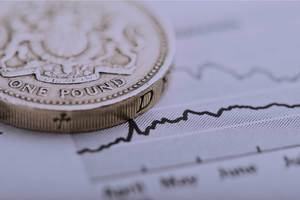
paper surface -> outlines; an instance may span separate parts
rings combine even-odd
[[[300,59],[299,55],[300,49],[300,3],[295,2],[146,2],[170,19],[176,33],[177,52],[175,66],[170,76],[169,86],[161,100],[153,109],[138,118],[114,128],[86,134],[60,136],[27,131],[1,124],[0,147],[1,168],[0,173],[0,199],[150,199],[273,199],[298,199],[299,172],[300,168]]]

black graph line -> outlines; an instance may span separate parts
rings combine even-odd
[[[255,76],[260,75],[261,75],[265,77],[274,82],[280,83],[285,82],[289,82],[291,83],[299,81],[300,77],[300,72],[297,73],[291,76],[277,76],[270,71],[264,68],[258,67],[254,67],[250,68],[247,72],[243,73],[239,73],[234,70],[227,67],[223,65],[213,62],[205,62],[205,63],[198,65],[197,70],[195,71],[183,66],[181,66],[174,68],[174,70],[179,71],[185,72],[186,73],[191,77],[195,79],[200,80],[203,76],[206,71],[213,70],[221,72],[229,75],[238,80],[242,80],[249,79]]]
[[[257,153],[261,153],[262,151],[260,147],[261,146],[256,146]]]
[[[300,144],[292,144],[294,145],[290,145],[261,150],[260,152],[255,151],[251,151],[242,153],[227,155],[217,157],[202,159],[199,157],[195,157],[197,158],[193,161],[189,161],[181,163],[169,165],[162,166],[151,168],[152,169],[148,168],[146,172],[141,169],[142,170],[135,170],[118,173],[114,174],[110,174],[101,176],[93,177],[93,181],[100,181],[110,179],[117,179],[122,178],[129,177],[142,174],[152,174],[164,172],[168,172],[173,170],[185,168],[190,167],[197,165],[201,165],[215,163],[226,161],[239,159],[252,156],[256,156],[260,154],[264,154],[273,153],[296,148],[300,148]]]
[[[94,153],[103,151],[121,143],[130,143],[133,138],[135,132],[138,135],[148,136],[151,132],[151,130],[155,130],[158,125],[171,124],[176,124],[183,121],[187,121],[189,119],[189,115],[202,116],[208,116],[212,117],[217,118],[221,117],[224,112],[228,112],[233,110],[246,109],[255,111],[268,109],[272,107],[281,107],[291,109],[296,108],[300,108],[300,104],[295,104],[275,103],[271,103],[266,105],[261,106],[241,105],[232,105],[225,107],[220,108],[217,112],[203,111],[196,111],[188,109],[184,110],[181,116],[174,119],[169,119],[164,117],[158,120],[155,120],[143,130],[139,127],[137,123],[132,119],[128,121],[128,131],[127,136],[117,138],[113,141],[106,144],[101,145],[96,148],[84,148],[76,152],[79,154]]]

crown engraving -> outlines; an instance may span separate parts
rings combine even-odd
[[[129,75],[133,73],[136,68],[138,53],[143,47],[144,41],[139,26],[128,23],[115,13],[109,13],[103,7],[97,12],[92,12],[88,9],[84,9],[76,4],[55,4],[47,3],[47,6],[31,5],[33,9],[18,9],[22,12],[3,20],[6,22],[0,22],[0,74],[4,77],[14,77],[30,75],[35,75],[36,79],[44,82],[65,84],[76,83],[81,83],[99,79],[102,73],[116,74],[121,75]],[[35,12],[31,11],[35,8]]]

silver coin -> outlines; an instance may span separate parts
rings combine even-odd
[[[64,132],[75,132],[88,131],[110,127],[119,124],[144,112],[154,105],[160,97],[164,87],[164,78],[172,62],[174,51],[173,36],[165,22],[152,11],[139,4],[130,2],[100,2],[1,2],[0,14],[0,121],[19,127],[43,131]]]

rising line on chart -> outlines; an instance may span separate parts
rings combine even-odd
[[[174,70],[176,71],[180,71],[187,74],[191,77],[195,79],[200,80],[204,75],[206,71],[213,70],[221,72],[229,75],[238,80],[243,80],[251,78],[257,75],[261,75],[265,77],[274,82],[280,83],[285,82],[291,82],[289,83],[297,82],[300,78],[300,72],[297,73],[291,76],[277,76],[275,75],[270,71],[266,69],[259,67],[254,67],[250,68],[247,72],[243,73],[239,73],[234,70],[220,64],[213,62],[206,62],[197,66],[197,70],[195,71],[183,66],[175,67]]]
[[[188,109],[184,110],[182,114],[178,117],[173,119],[169,119],[164,117],[158,120],[155,120],[143,130],[139,127],[137,123],[132,119],[128,121],[128,129],[127,136],[117,138],[113,141],[106,144],[101,145],[96,148],[84,148],[76,152],[81,155],[88,153],[94,153],[103,151],[121,143],[130,143],[133,138],[134,134],[146,136],[150,135],[151,131],[156,129],[157,125],[172,124],[176,124],[183,121],[187,121],[189,119],[189,115],[202,116],[208,116],[212,117],[217,118],[221,117],[224,112],[229,112],[233,110],[245,109],[252,110],[263,110],[268,109],[272,107],[281,107],[291,109],[296,108],[300,108],[300,104],[295,104],[275,103],[271,103],[266,105],[261,106],[241,105],[232,105],[225,107],[220,108],[217,112],[203,111],[196,111]]]

